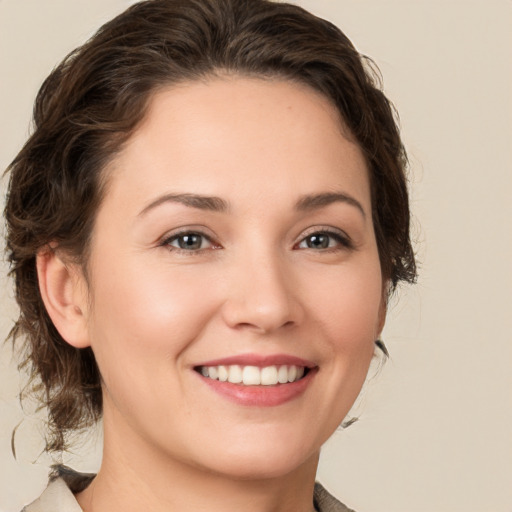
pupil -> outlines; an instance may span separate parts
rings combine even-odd
[[[181,237],[180,236],[179,242],[180,248],[185,249],[199,249],[201,246],[201,237],[198,235],[185,235]]]
[[[329,237],[326,235],[313,235],[309,237],[308,246],[311,248],[327,248],[329,245]]]

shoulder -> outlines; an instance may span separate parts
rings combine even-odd
[[[40,497],[30,504],[23,508],[22,512],[83,512],[68,486],[62,478],[58,478],[50,482],[46,490],[42,493]]]
[[[67,474],[60,471],[60,476],[52,480],[40,497],[30,504],[23,508],[22,512],[83,512],[75,498],[73,493],[83,489],[90,483],[94,475],[87,475],[71,472]],[[336,499],[320,484],[316,482],[314,490],[314,501],[315,509],[319,512],[354,512]]]
[[[355,512],[351,509],[350,509],[340,502],[329,493],[322,485],[317,482],[315,485],[314,494],[314,501],[315,509],[319,512]]]
[[[74,493],[81,491],[92,481],[95,475],[89,474],[77,473],[63,466],[57,468],[55,477],[51,479],[49,484],[41,496],[30,504],[23,508],[22,512],[83,512],[75,498]]]

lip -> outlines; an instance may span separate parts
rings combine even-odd
[[[264,367],[274,365],[291,365],[302,366],[308,369],[306,375],[299,380],[291,383],[268,386],[263,385],[249,386],[216,380],[205,377],[198,372],[194,371],[198,378],[214,392],[226,399],[241,406],[264,407],[272,407],[284,404],[300,397],[307,389],[315,377],[318,368],[313,362],[294,356],[284,354],[268,355],[246,354],[207,361],[194,367],[206,366],[233,365]]]
[[[289,365],[302,366],[309,369],[314,369],[317,365],[311,361],[306,360],[293,355],[281,354],[266,355],[254,354],[242,354],[224,358],[206,361],[195,365],[195,367],[206,366],[233,365],[262,367],[276,365]]]

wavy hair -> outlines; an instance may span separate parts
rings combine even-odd
[[[9,167],[10,178],[5,213],[7,224],[7,247],[20,315],[9,336],[24,354],[22,365],[28,368],[31,379],[29,386],[36,393],[49,412],[48,450],[64,450],[70,433],[94,424],[101,417],[102,401],[100,374],[91,349],[75,349],[63,340],[46,312],[38,287],[36,253],[50,244],[57,246],[72,256],[86,268],[89,241],[97,210],[102,198],[102,169],[122,147],[144,117],[150,97],[158,88],[226,73],[262,77],[277,77],[306,84],[331,100],[366,157],[370,178],[373,218],[382,272],[392,291],[400,281],[415,281],[416,269],[409,234],[409,210],[406,172],[407,160],[392,106],[381,90],[379,75],[370,60],[359,54],[347,37],[332,24],[294,5],[263,0],[147,0],[134,5],[99,29],[91,39],[68,55],[44,82],[35,100],[33,133]]]

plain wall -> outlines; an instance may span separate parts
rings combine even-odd
[[[336,433],[323,450],[319,478],[330,491],[359,512],[510,512],[512,508],[512,200],[512,2],[507,0],[303,0],[298,3],[339,25],[354,42],[360,51],[373,57],[383,72],[385,90],[400,112],[403,135],[411,159],[413,228],[420,265],[420,278],[417,286],[402,289],[391,305],[384,337],[392,356],[378,376],[372,379],[355,409],[361,420],[344,432]],[[27,137],[33,99],[42,80],[66,53],[85,40],[98,26],[131,3],[125,0],[0,0],[0,168],[5,169]],[[17,396],[23,384],[8,344],[0,351],[0,512],[17,511],[45,488],[49,459],[42,454],[42,423],[30,413],[29,405],[22,411]],[[16,315],[11,284],[6,277],[7,267],[3,262],[0,287],[0,338],[5,338]],[[100,452],[93,439],[65,459],[78,469],[95,470]],[[18,424],[16,461],[11,454],[11,432]]]

